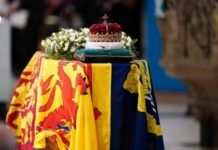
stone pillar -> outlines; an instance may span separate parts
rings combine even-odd
[[[190,110],[192,115],[199,119],[201,126],[201,145],[205,147],[216,148],[218,147],[218,129],[217,131],[218,123],[218,27],[218,0],[177,0],[166,0],[167,7],[165,19],[158,19],[164,46],[164,51],[161,63],[169,75],[173,76],[183,81],[187,86],[192,100],[190,103]]]
[[[2,102],[6,102],[10,100],[11,90],[11,60],[10,39],[10,24],[4,18],[0,16],[0,75],[1,73],[0,82],[0,103]]]

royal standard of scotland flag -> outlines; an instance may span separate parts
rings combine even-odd
[[[13,130],[17,137],[18,149],[30,150],[35,148],[38,149],[51,147],[53,149],[88,150],[164,150],[162,134],[158,114],[157,106],[152,85],[148,66],[146,61],[133,61],[130,63],[99,63],[87,64],[75,61],[46,59],[44,54],[37,52],[33,57],[23,72],[16,87],[7,116],[7,123]]]

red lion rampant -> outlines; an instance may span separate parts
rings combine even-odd
[[[56,132],[61,138],[64,143],[68,146],[69,146],[69,141],[63,136],[68,132],[69,132],[71,126],[74,126],[76,129],[76,120],[78,108],[78,106],[74,101],[75,95],[76,90],[78,86],[81,86],[81,89],[80,94],[85,95],[83,94],[88,94],[86,89],[90,86],[86,83],[86,77],[82,77],[82,76],[79,72],[76,76],[75,84],[73,87],[73,85],[70,78],[66,73],[64,70],[64,66],[65,66],[70,62],[62,61],[58,63],[58,74],[61,80],[57,80],[54,86],[52,87],[50,95],[47,103],[39,108],[39,111],[42,112],[49,110],[53,103],[53,101],[55,97],[55,92],[57,87],[59,87],[61,91],[62,95],[63,105],[62,105],[57,109],[52,112],[46,117],[44,119],[37,128],[38,131],[47,130],[52,130]],[[41,91],[42,95],[46,94],[50,91],[49,86],[51,81],[53,77],[53,75],[52,75],[44,82],[40,81]],[[101,114],[95,107],[94,112],[94,114],[96,119]],[[72,67],[73,70],[76,70],[75,64]],[[66,126],[66,123],[70,123],[70,126],[68,126]],[[56,138],[57,137],[53,136],[52,139]],[[71,125],[71,123],[73,119],[73,123]]]

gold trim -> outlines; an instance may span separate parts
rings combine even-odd
[[[91,42],[120,42],[121,40],[121,33],[114,33],[108,34],[110,33],[103,34],[95,33],[97,34],[90,33],[89,36]]]

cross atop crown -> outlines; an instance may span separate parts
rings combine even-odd
[[[105,24],[109,23],[108,22],[109,16],[108,18],[107,14],[103,14],[105,15],[102,17],[104,25]]]

